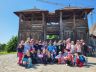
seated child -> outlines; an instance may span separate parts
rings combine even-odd
[[[42,61],[43,59],[43,64],[46,65],[48,60],[48,50],[47,49],[43,49],[43,56]]]
[[[74,52],[73,59],[73,65],[76,66],[77,66],[77,63],[76,62],[79,57],[77,51],[75,54]]]
[[[30,56],[32,60],[32,64],[36,64],[37,62],[37,54],[34,48],[30,53]]]

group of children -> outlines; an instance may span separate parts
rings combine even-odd
[[[57,42],[56,41],[52,42],[51,39],[49,42],[45,41],[40,41],[28,38],[27,39],[24,43],[23,39],[19,44],[17,48],[18,54],[17,52],[18,60],[18,64],[25,67],[25,68],[29,68],[32,67],[33,64],[36,64],[41,63],[46,65],[47,64],[51,64],[56,63],[61,64],[65,64],[69,66],[77,66],[82,67],[87,61],[86,56],[85,58],[86,54],[87,51],[84,51],[84,49],[87,50],[84,48],[87,48],[87,46],[84,41],[85,40],[77,40],[75,45],[74,41],[70,41],[72,40],[69,38],[66,40],[61,41],[63,40],[61,40]]]

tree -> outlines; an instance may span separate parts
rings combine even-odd
[[[5,48],[6,51],[9,52],[15,52],[17,47],[18,41],[18,37],[17,36],[13,36],[7,44]]]
[[[6,46],[6,44],[0,44],[0,51],[4,51]]]

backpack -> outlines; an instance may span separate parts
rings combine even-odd
[[[79,59],[81,62],[85,62],[85,59],[83,55],[81,55],[80,54]]]

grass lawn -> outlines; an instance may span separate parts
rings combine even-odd
[[[9,53],[5,51],[1,51],[3,52],[0,52],[0,55],[11,54],[16,54],[18,52],[9,52]]]

